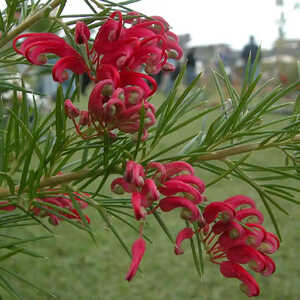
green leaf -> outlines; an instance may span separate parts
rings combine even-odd
[[[57,297],[53,294],[43,289],[31,282],[25,279],[17,274],[6,269],[2,267],[0,267],[0,270],[4,273],[8,274],[13,277],[26,284],[36,289],[44,294],[45,294],[51,297],[55,298]]]
[[[98,206],[96,208],[98,212],[101,216],[104,221],[111,230],[119,242],[122,247],[131,259],[131,253],[126,244],[123,240],[119,233],[117,231],[111,223],[102,207]]]

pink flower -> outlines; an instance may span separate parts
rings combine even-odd
[[[146,244],[144,240],[141,238],[139,238],[133,243],[131,251],[132,253],[132,261],[128,272],[126,276],[126,280],[131,281],[132,279],[135,275],[138,269],[140,263],[142,259],[146,248]]]
[[[75,29],[75,39],[76,43],[80,44],[84,44],[87,43],[90,37],[90,32],[88,27],[85,23],[81,21],[77,21]]]
[[[146,211],[142,205],[142,195],[138,192],[133,192],[131,197],[132,207],[133,207],[136,220],[144,219],[147,213]]]
[[[220,264],[220,272],[221,272],[223,276],[231,278],[236,278],[242,281],[241,288],[241,289],[246,295],[250,297],[254,296],[258,296],[260,292],[259,286],[258,285],[254,278],[242,267],[240,265],[230,261],[225,261]]]
[[[189,217],[188,218],[193,222],[197,221],[200,217],[200,213],[198,207],[189,200],[185,198],[175,196],[173,197],[168,197],[163,199],[159,201],[159,206],[162,211],[167,212],[179,207],[186,208],[190,213]]]
[[[141,194],[142,198],[142,204],[144,207],[148,207],[152,205],[152,203],[160,199],[160,194],[155,183],[152,179],[146,179],[142,188]]]
[[[208,224],[202,231],[205,237],[203,240],[206,246],[207,252],[212,262],[220,265],[222,274],[226,277],[232,277],[240,279],[243,282],[242,289],[248,296],[257,296],[259,292],[259,286],[252,277],[240,264],[247,264],[253,270],[260,273],[264,276],[268,276],[275,272],[276,267],[274,261],[265,254],[275,253],[279,246],[279,240],[275,235],[266,231],[262,225],[264,219],[262,214],[256,207],[255,202],[250,198],[242,195],[238,195],[227,199],[223,202],[213,202],[205,207],[203,215]],[[249,218],[252,219],[251,223],[245,220]]]
[[[65,99],[64,106],[66,114],[69,117],[67,118],[73,119],[79,116],[80,114],[80,110],[74,105],[70,99],[67,99],[66,101]]]
[[[125,173],[124,175],[124,179],[128,182],[140,187],[144,185],[144,178],[145,176],[143,166],[133,161],[128,161],[126,165]]]
[[[191,239],[193,236],[194,235],[194,231],[190,228],[183,228],[178,234],[176,238],[176,245],[174,251],[176,255],[180,255],[184,253],[184,252],[181,248],[181,246],[182,242],[186,239]]]
[[[206,207],[203,213],[203,215],[207,223],[209,224],[216,220],[217,217],[221,218],[222,223],[227,223],[231,221],[234,217],[235,215],[235,211],[228,205],[224,202],[213,202],[206,206]]]
[[[0,210],[11,211],[12,211],[16,209],[16,206],[12,205],[10,205],[8,201],[0,201]]]
[[[21,35],[14,39],[13,44],[15,51],[21,54],[27,58],[27,60],[33,64],[40,65],[44,64],[48,61],[44,54],[51,53],[61,57],[56,63],[53,68],[52,72],[54,80],[59,82],[63,82],[68,78],[67,74],[64,70],[68,69],[77,74],[82,74],[88,71],[88,68],[79,53],[75,50],[61,38],[51,33],[27,33]],[[17,49],[17,44],[18,40],[24,38],[26,39],[21,43],[21,47]]]
[[[201,203],[203,199],[201,193],[195,187],[180,180],[171,179],[171,180],[166,181],[163,185],[159,187],[159,190],[163,195],[168,196],[172,196],[178,193],[184,193],[185,197],[192,200],[192,202],[196,204]]]
[[[143,130],[142,141],[148,137],[148,130],[155,122],[155,107],[146,100],[157,90],[157,83],[152,77],[143,73],[156,74],[162,69],[173,69],[167,60],[169,56],[180,60],[183,51],[179,45],[177,36],[169,30],[169,26],[163,18],[155,16],[153,21],[137,15],[135,22],[124,22],[120,11],[113,12],[99,29],[91,50],[89,45],[90,32],[87,25],[80,21],[76,23],[75,32],[75,43],[85,45],[86,54],[84,58],[72,47],[61,38],[51,33],[33,33],[21,35],[14,40],[13,45],[15,51],[24,56],[33,64],[40,65],[46,63],[47,59],[46,54],[51,53],[61,57],[54,66],[52,72],[54,81],[63,82],[68,78],[66,68],[77,74],[87,73],[90,78],[96,85],[91,93],[88,105],[88,113],[82,114],[78,125],[74,117],[72,119],[78,135],[85,139],[101,135],[106,131],[114,138],[115,134],[110,131],[117,129],[126,133],[137,133],[141,126],[140,121],[142,107],[145,111],[145,118],[143,124]],[[96,133],[91,135],[81,132],[80,126],[86,126],[93,127]],[[72,109],[69,105],[67,113],[72,113]],[[17,47],[18,41],[24,38],[19,47]]]
[[[59,216],[63,216],[69,219],[73,219],[82,222],[82,220],[78,212],[74,207],[72,201],[67,194],[59,194],[51,190],[53,193],[53,195],[42,198],[35,199],[42,205],[37,205],[33,204],[31,211],[35,214],[33,215],[44,217],[48,216],[50,224],[54,225],[58,225],[61,220],[64,220]],[[85,209],[88,205],[85,201],[83,201],[80,193],[74,192],[74,198],[78,203],[81,209]],[[84,216],[89,224],[90,220],[85,214]],[[63,207],[64,211],[59,209]],[[56,214],[51,213],[53,210]],[[47,205],[48,202],[51,206]],[[54,209],[53,204],[55,207]]]

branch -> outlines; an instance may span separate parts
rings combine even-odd
[[[23,32],[32,25],[39,20],[45,17],[45,15],[49,13],[54,9],[60,4],[62,0],[55,0],[47,6],[42,9],[35,14],[29,17],[23,22],[13,30],[11,31],[5,36],[0,40],[0,48],[6,45],[7,45],[8,42],[14,38],[19,34]]]
[[[54,186],[64,183],[66,183],[83,178],[92,177],[93,175],[94,177],[97,172],[89,170],[81,170],[76,172],[72,172],[67,174],[58,175],[50,177],[44,179],[40,182],[39,187]],[[10,191],[6,188],[0,187],[0,197],[4,197],[12,195]],[[16,187],[15,192],[19,191],[18,190],[18,187]],[[29,189],[25,189],[26,192]],[[102,169],[101,172],[103,172]]]
[[[263,144],[260,142],[243,145],[231,147],[232,148],[221,150],[215,151],[208,154],[199,155],[191,160],[196,161],[202,161],[217,160],[221,160],[227,157],[248,152],[255,151],[263,150],[268,148],[281,146],[286,145],[287,145],[286,141],[284,142],[278,143],[272,142],[272,138],[269,143]],[[296,135],[295,137],[291,139],[291,143],[295,143],[300,141],[300,135]]]

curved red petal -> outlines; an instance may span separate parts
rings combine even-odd
[[[128,272],[126,276],[126,280],[131,281],[132,279],[135,275],[138,269],[140,263],[143,257],[144,253],[146,249],[146,245],[145,241],[141,238],[138,238],[133,244],[131,249],[132,255],[132,259],[130,267]]]
[[[185,239],[191,239],[193,237],[194,231],[190,228],[183,228],[178,234],[176,238],[176,242],[175,243],[176,245],[174,251],[176,255],[180,255],[184,253],[184,251],[180,248],[182,243]]]
[[[232,278],[236,278],[240,280],[241,280],[243,285],[241,287],[242,291],[246,293],[249,297],[254,296],[258,296],[260,292],[259,286],[251,274],[248,273],[244,268],[237,264],[229,261],[225,261],[220,264],[220,270],[221,274],[225,277]]]

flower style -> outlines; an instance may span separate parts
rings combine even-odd
[[[144,131],[142,139],[147,139],[147,129],[155,123],[155,107],[146,100],[156,91],[157,85],[152,77],[143,73],[156,74],[162,69],[171,71],[175,68],[167,61],[168,57],[179,60],[183,54],[176,35],[170,31],[168,23],[161,17],[154,17],[150,20],[140,16],[136,12],[132,21],[124,21],[121,12],[117,11],[110,15],[106,22],[100,27],[91,49],[89,44],[90,32],[86,24],[80,21],[75,25],[75,42],[80,45],[84,43],[86,52],[85,58],[61,38],[51,33],[29,33],[18,36],[13,42],[13,46],[16,52],[26,57],[32,64],[41,65],[47,63],[46,53],[56,54],[60,58],[53,67],[52,73],[54,81],[63,82],[68,78],[66,68],[77,74],[87,73],[90,78],[96,84],[89,98],[88,109],[83,115],[75,106],[71,107],[70,100],[66,100],[65,106],[67,115],[74,123],[77,133],[84,138],[89,138],[99,135],[103,135],[104,131],[108,131],[110,136],[114,136],[112,130],[117,129],[126,133],[137,133],[140,127],[140,110],[145,109],[145,116],[143,124]],[[93,125],[96,135],[87,135],[81,131],[80,127]],[[17,42],[24,38],[19,47]],[[79,123],[75,120],[80,115]]]

